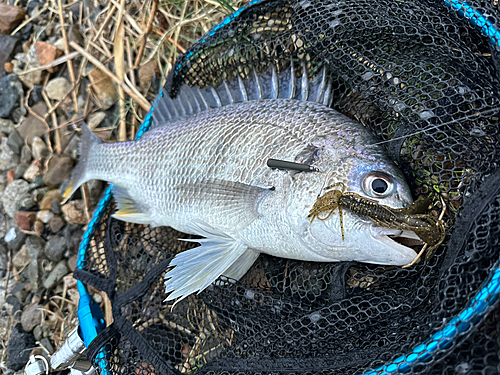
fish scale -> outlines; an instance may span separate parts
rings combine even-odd
[[[345,242],[341,238],[338,217],[310,223],[307,216],[323,186],[342,181],[352,191],[362,195],[370,193],[362,190],[362,180],[372,172],[385,173],[395,190],[379,200],[388,206],[398,208],[411,203],[411,195],[402,174],[388,158],[372,136],[363,126],[332,109],[317,103],[286,99],[266,99],[227,105],[168,122],[144,134],[139,141],[104,144],[84,126],[80,161],[74,172],[65,196],[69,196],[79,185],[90,179],[99,179],[111,182],[118,210],[114,215],[117,219],[156,226],[165,225],[186,233],[202,236],[201,246],[177,255],[171,262],[172,270],[166,274],[166,290],[171,293],[167,299],[183,298],[194,292],[203,290],[222,274],[237,279],[247,271],[261,252],[276,256],[307,261],[334,261],[355,260],[373,263],[402,265],[410,262],[416,254],[413,250],[397,243],[388,237],[399,231],[376,228],[368,221],[349,213],[344,214]],[[271,158],[301,163],[310,162],[318,172],[301,172],[272,169],[265,164]]]

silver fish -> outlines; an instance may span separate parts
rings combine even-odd
[[[244,275],[261,253],[298,260],[323,262],[356,261],[378,264],[401,265],[410,263],[416,255],[413,250],[398,243],[389,237],[400,235],[400,231],[377,226],[349,212],[344,213],[345,240],[342,241],[338,212],[326,220],[310,221],[307,217],[323,187],[342,182],[349,190],[393,208],[405,207],[412,202],[410,191],[402,174],[363,126],[332,109],[317,103],[284,99],[270,99],[244,102],[198,113],[157,127],[145,133],[139,141],[104,143],[83,125],[80,160],[64,193],[66,199],[83,183],[94,178],[113,183],[113,192],[118,209],[114,217],[129,222],[172,227],[178,231],[203,236],[200,246],[177,255],[170,263],[173,268],[166,275],[166,291],[171,293],[166,300],[181,299],[194,292],[201,292],[221,275],[236,279]],[[271,158],[311,165],[319,171],[301,172],[268,168],[266,161]]]

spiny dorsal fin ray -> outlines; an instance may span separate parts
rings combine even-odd
[[[252,69],[247,79],[242,79],[239,75],[233,79],[224,82],[216,87],[208,86],[201,88],[195,86],[191,87],[184,85],[180,87],[176,98],[171,99],[166,92],[156,101],[153,116],[152,128],[184,117],[192,115],[208,109],[217,108],[240,102],[265,99],[294,99],[312,101],[327,105],[331,104],[332,92],[331,78],[327,68],[323,67],[313,79],[308,78],[305,63],[295,66],[291,62],[289,66],[278,74],[276,68],[273,64],[264,72],[259,73]],[[295,75],[297,71],[301,72],[299,79]]]

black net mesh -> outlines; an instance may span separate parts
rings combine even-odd
[[[494,288],[488,289],[482,306],[470,302],[499,265],[500,203],[500,173],[496,172],[498,162],[500,95],[498,54],[500,11],[497,0],[469,2],[372,0],[290,1],[259,1],[230,17],[193,45],[175,65],[163,93],[175,98],[181,86],[215,87],[238,76],[245,80],[253,71],[266,72],[272,64],[279,72],[295,65],[298,78],[304,65],[311,80],[325,67],[332,83],[329,105],[369,127],[387,146],[388,152],[403,170],[415,196],[435,194],[435,212],[441,211],[441,198],[446,204],[447,239],[430,258],[408,269],[354,263],[307,263],[262,255],[246,275],[235,284],[222,278],[199,295],[192,295],[173,306],[165,301],[164,276],[171,258],[194,244],[176,240],[188,237],[169,228],[154,228],[110,219],[112,203],[96,226],[82,269],[75,272],[77,278],[108,293],[112,301],[114,323],[93,342],[88,352],[102,374],[234,373],[243,374],[354,374],[370,370],[394,372],[395,367],[379,367],[398,358],[398,371],[431,374],[500,374],[500,313]],[[454,339],[433,347],[431,337],[440,330],[451,331]],[[399,357],[414,351],[424,342],[428,357]],[[474,314],[465,316],[462,311],[473,306]],[[452,318],[460,314],[461,324]]]

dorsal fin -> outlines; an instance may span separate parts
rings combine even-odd
[[[271,65],[266,72],[258,73],[253,68],[248,78],[243,80],[240,76],[229,81],[225,81],[216,87],[209,86],[202,88],[195,86],[184,85],[179,88],[177,97],[173,99],[166,93],[157,99],[154,105],[152,128],[154,127],[207,110],[242,102],[263,99],[293,99],[316,102],[329,106],[332,100],[332,80],[327,68],[323,67],[313,79],[308,78],[305,62],[299,65],[290,63],[289,67],[278,74],[275,66]],[[301,73],[299,78],[295,75],[297,71]]]

